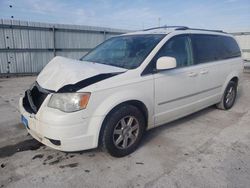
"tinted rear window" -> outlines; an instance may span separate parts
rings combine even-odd
[[[225,49],[225,56],[221,58],[229,58],[242,56],[241,55],[240,49],[234,38],[225,36],[219,36],[219,44],[223,45],[221,46],[223,47],[220,47]]]
[[[193,35],[191,36],[194,55],[194,59],[196,64],[208,62],[218,60],[226,59],[235,57],[239,57],[241,54],[240,50],[236,42],[232,37],[216,35],[212,35],[196,34],[198,35]]]

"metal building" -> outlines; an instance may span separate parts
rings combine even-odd
[[[239,32],[235,33],[232,33],[235,37],[237,40],[238,41],[243,53],[243,59],[249,61],[250,61],[250,32]]]
[[[122,30],[109,28],[86,26],[55,24],[10,20],[0,19],[0,74],[36,73],[41,71],[41,70],[53,57],[57,55],[79,59],[81,57],[94,47],[105,40],[113,36],[127,32],[127,30]]]

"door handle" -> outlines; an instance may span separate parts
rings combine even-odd
[[[189,74],[188,72],[188,76],[191,77],[196,77],[198,74],[194,72],[190,72]]]
[[[199,73],[202,74],[207,74],[208,72],[208,70],[203,70]]]

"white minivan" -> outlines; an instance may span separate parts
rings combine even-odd
[[[221,31],[206,30],[178,26],[155,28],[122,35],[111,38],[102,43],[79,60],[75,60],[62,57],[56,57],[51,60],[38,76],[35,83],[25,92],[25,96],[20,99],[20,109],[22,122],[33,137],[44,144],[53,148],[64,151],[76,151],[94,148],[100,146],[113,156],[120,157],[130,154],[136,149],[142,138],[144,131],[174,120],[215,104],[221,109],[230,109],[235,101],[238,87],[243,69],[243,62],[241,56],[241,51],[235,39],[230,35]]]

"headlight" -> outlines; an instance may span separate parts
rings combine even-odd
[[[85,109],[88,103],[90,97],[90,93],[56,93],[52,95],[47,106],[53,108],[58,109],[64,112],[73,112],[78,111],[82,109]]]

